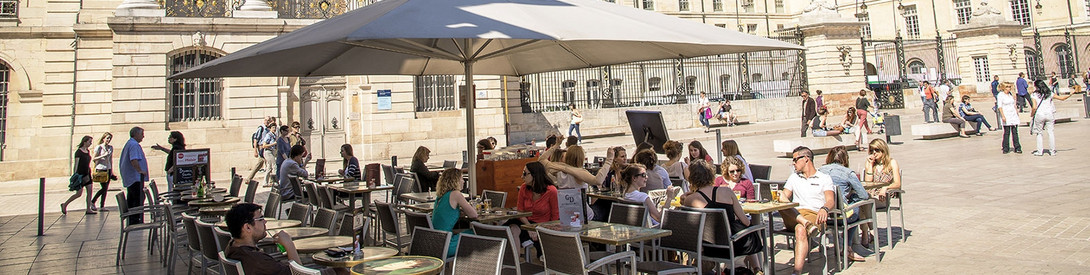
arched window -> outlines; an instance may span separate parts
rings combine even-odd
[[[1071,70],[1074,69],[1070,47],[1066,44],[1061,43],[1056,46],[1054,50],[1056,52],[1058,67],[1059,65],[1060,76],[1064,78],[1068,78],[1071,73]]]
[[[753,73],[751,77],[751,82],[761,82],[762,80],[763,75],[760,73]]]
[[[693,76],[687,76],[685,81],[688,94],[694,94],[697,84],[697,77]]]
[[[169,79],[170,99],[170,122],[181,121],[221,119],[222,97],[222,78],[191,78],[187,79]],[[220,53],[199,49],[193,49],[180,52],[170,56],[169,71],[173,74],[178,73],[220,57]]]
[[[788,72],[784,72],[782,73],[781,74],[781,79],[779,79],[785,81],[788,80],[789,74]]]
[[[920,60],[916,59],[912,59],[908,64],[908,70],[910,74],[925,74],[926,72],[925,64]]]
[[[648,90],[651,91],[660,91],[661,89],[661,78],[659,77],[653,77],[648,79]]]
[[[8,97],[10,78],[10,66],[3,61],[0,61],[0,144],[5,144],[6,140],[6,132]],[[3,146],[0,146],[0,161],[3,161]]]

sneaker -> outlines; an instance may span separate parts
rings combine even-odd
[[[1051,156],[1055,156],[1057,154],[1055,150],[1048,150],[1047,153]]]
[[[1022,154],[1024,152],[1020,149],[1016,149],[1014,152],[1018,154]]]
[[[1035,156],[1042,156],[1043,154],[1042,152],[1038,151],[1036,151],[1036,150],[1031,153]]]
[[[1004,154],[1008,154],[1011,152],[1008,150],[1003,150],[1002,153]]]

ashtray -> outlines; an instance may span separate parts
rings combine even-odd
[[[511,215],[515,215],[518,214],[518,211],[508,211],[507,214]]]
[[[339,248],[329,248],[324,251],[327,255],[334,258],[338,258],[346,256],[349,254],[349,251]]]

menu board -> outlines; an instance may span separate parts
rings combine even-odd
[[[210,177],[208,169],[210,161],[210,153],[209,149],[195,149],[191,150],[177,150],[173,156],[175,167],[173,177],[174,185],[185,184],[190,184],[195,183],[198,177],[204,177],[204,182],[210,182]]]
[[[579,188],[575,188],[571,189],[557,189],[559,217],[561,223],[571,223],[573,215],[578,214],[580,219],[583,224],[587,224],[586,207],[586,200],[585,189]]]

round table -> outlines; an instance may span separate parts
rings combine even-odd
[[[412,274],[438,274],[442,269],[444,262],[438,258],[423,256],[394,256],[386,259],[366,262],[352,267],[351,270],[354,274]]]
[[[356,258],[350,254],[349,256],[338,258],[331,257],[324,253],[316,253],[311,256],[314,262],[324,266],[349,268],[365,262],[386,259],[397,255],[398,251],[392,248],[384,247],[362,247],[363,258]]]
[[[299,254],[319,253],[329,248],[336,247],[350,246],[353,245],[353,238],[348,236],[318,236],[314,237],[311,237],[299,239],[292,239]]]
[[[283,231],[289,235],[290,235],[293,240],[298,241],[299,239],[318,236],[327,235],[329,230],[325,228],[313,227],[291,227],[289,228],[284,228],[272,230],[267,230],[269,234],[266,238],[271,240],[272,236],[276,234],[281,231]]]
[[[212,206],[198,208],[201,215],[218,216],[222,216],[226,214],[233,206],[233,205],[228,205]]]
[[[192,207],[200,207],[213,206],[228,205],[235,204],[241,200],[237,197],[224,197],[223,201],[218,202],[213,200],[213,198],[205,198],[200,200],[196,200],[188,202],[188,205]]]
[[[204,197],[198,197],[193,194],[193,192],[182,192],[183,196],[180,196],[179,199],[183,201],[190,201],[203,199],[207,198],[211,198],[213,196],[210,194],[223,194],[227,193],[225,189],[220,188],[216,188],[216,189],[209,190],[212,192],[207,192],[206,196]]]
[[[278,220],[270,218],[266,218],[266,229],[271,231],[272,230],[280,229],[289,228],[300,226],[303,222],[296,220]],[[227,229],[227,225],[226,225],[225,221],[215,224],[219,227],[223,229]]]

